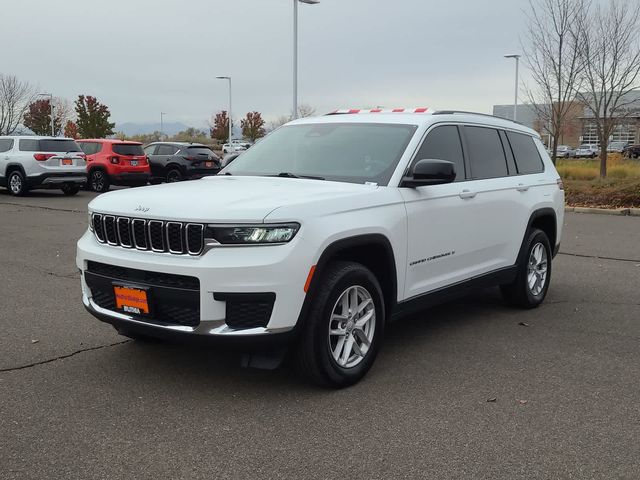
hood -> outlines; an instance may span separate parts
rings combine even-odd
[[[96,197],[89,205],[90,211],[124,216],[165,220],[178,220],[198,222],[215,222],[228,223],[233,222],[262,223],[267,215],[280,207],[334,200],[369,192],[377,187],[368,185],[301,179],[265,177],[231,176],[211,176],[199,180],[114,191]]]

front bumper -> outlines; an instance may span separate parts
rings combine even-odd
[[[310,259],[305,257],[302,238],[297,236],[287,245],[251,247],[227,247],[215,248],[198,257],[132,250],[98,243],[91,232],[87,232],[78,242],[76,264],[83,273],[81,278],[84,307],[100,320],[119,326],[148,329],[160,336],[184,336],[241,338],[268,337],[292,331],[296,325],[305,299],[304,286],[310,266]],[[162,274],[180,275],[198,278],[199,323],[191,325],[178,325],[161,318],[145,319],[102,307],[89,286],[92,274],[88,270],[89,262],[98,262],[102,264]],[[276,296],[266,326],[246,328],[230,327],[227,323],[229,298],[236,294],[245,296],[269,291]],[[163,310],[167,311],[167,297],[163,296]]]

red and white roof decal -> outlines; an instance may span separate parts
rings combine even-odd
[[[382,113],[431,113],[434,111],[426,107],[420,107],[418,108],[405,108],[383,109],[378,108],[368,109],[338,109],[330,113],[334,114],[359,114]]]

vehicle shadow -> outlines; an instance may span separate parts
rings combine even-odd
[[[116,369],[115,375],[131,375],[125,382],[137,382],[139,377],[149,378],[149,372],[162,371],[162,381],[193,385],[200,389],[219,389],[223,388],[244,389],[248,391],[264,391],[276,389],[294,390],[298,392],[318,392],[319,388],[305,382],[297,373],[290,358],[286,358],[283,364],[277,369],[269,370],[242,367],[240,363],[242,355],[238,352],[211,347],[197,346],[166,342],[150,343],[132,341],[122,345],[114,355],[116,363],[123,360],[137,368]],[[510,310],[503,303],[496,288],[473,294],[396,321],[389,325],[385,333],[385,344],[374,369],[378,372],[397,368],[398,364],[411,363],[411,356],[420,351],[435,347],[448,335],[479,322],[494,321],[497,314]]]

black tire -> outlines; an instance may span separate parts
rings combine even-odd
[[[385,320],[385,311],[384,300],[378,280],[370,270],[358,263],[341,261],[329,264],[319,283],[315,288],[308,313],[294,351],[296,367],[303,376],[316,384],[324,387],[341,388],[357,383],[367,372],[373,363],[383,340]],[[370,340],[370,345],[363,357],[354,353],[354,361],[360,361],[355,365],[346,367],[338,364],[331,351],[333,347],[329,332],[336,303],[345,291],[354,286],[361,287],[371,297],[375,318],[372,317],[373,336]],[[353,330],[353,324],[356,320],[352,318],[342,323],[350,325],[349,336]],[[358,344],[361,348],[364,344],[358,340]],[[357,337],[354,332],[353,338]]]
[[[7,178],[7,187],[10,193],[15,196],[21,196],[25,195],[28,191],[28,187],[24,176],[20,170],[15,170],[10,172]]]
[[[178,182],[182,180],[182,174],[180,170],[176,168],[171,168],[167,173],[165,177],[165,182],[168,183],[173,183]]]
[[[504,298],[510,305],[521,308],[528,309],[536,308],[543,302],[548,290],[551,278],[552,268],[552,254],[549,240],[545,232],[539,229],[532,229],[528,233],[522,254],[517,266],[517,273],[515,281],[511,284],[507,285],[501,285],[501,292]],[[546,274],[543,281],[542,288],[538,291],[534,292],[539,285],[538,281],[540,270],[537,268],[531,268],[539,273],[534,275],[537,279],[534,284],[534,288],[530,287],[529,282],[529,268],[533,250],[539,245],[541,245],[546,256]]]
[[[110,187],[110,182],[109,178],[107,174],[104,170],[99,169],[95,169],[90,172],[88,182],[90,190],[99,193],[103,193],[108,191]]]
[[[72,196],[77,194],[80,190],[81,186],[77,184],[63,184],[61,188],[62,191],[65,196]]]

